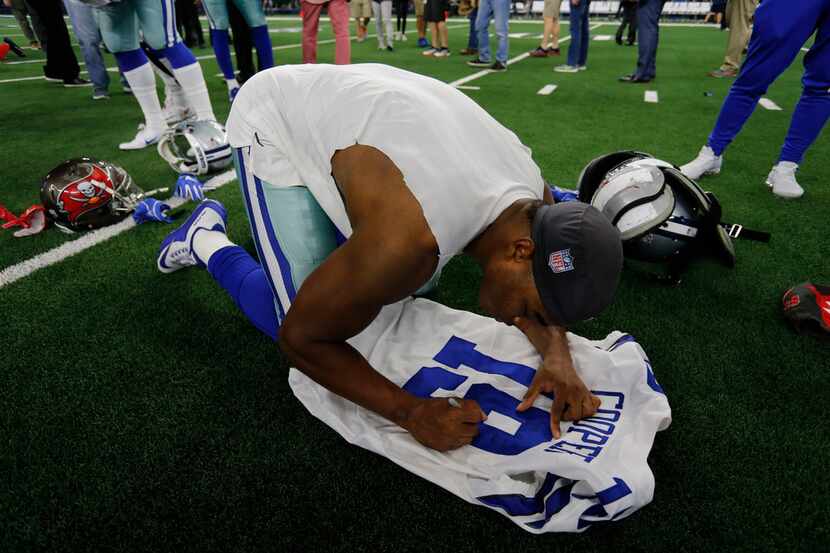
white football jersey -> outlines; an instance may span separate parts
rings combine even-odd
[[[550,428],[551,397],[540,397],[532,408],[522,413],[515,411],[532,380],[541,358],[520,330],[468,312],[455,310],[425,299],[409,299],[386,307],[365,331],[349,341],[388,379],[420,397],[456,397],[476,400],[488,417],[473,444],[444,454],[422,446],[401,428],[321,387],[294,368],[288,378],[293,391],[309,411],[354,444],[383,455],[408,470],[439,485],[467,501],[499,511],[528,532],[583,531],[592,524],[625,518],[652,500],[655,480],[646,460],[656,432],[669,426],[672,416],[667,398],[656,380],[646,355],[630,335],[614,332],[604,340],[591,341],[569,333],[568,339],[575,366],[583,381],[603,403],[596,415],[575,423],[562,423],[562,439],[553,439]]]
[[[251,168],[255,176],[275,187],[306,186],[334,224],[346,238],[351,235],[351,226],[341,195],[332,176],[331,159],[336,151],[357,144],[372,146],[383,152],[399,168],[409,189],[418,200],[440,250],[438,270],[461,251],[515,201],[522,199],[542,199],[545,184],[539,169],[531,157],[531,151],[512,133],[461,91],[435,79],[382,64],[338,65],[285,65],[262,71],[246,82],[235,99],[227,125],[229,141],[234,148],[250,147]]]

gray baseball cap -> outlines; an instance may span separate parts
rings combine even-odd
[[[574,201],[541,206],[534,217],[532,224],[532,238],[535,244],[533,263],[533,277],[542,302],[549,314],[557,324],[567,325],[589,319],[597,315],[609,305],[613,299],[619,282],[623,261],[622,243],[619,232],[599,210],[585,203]]]

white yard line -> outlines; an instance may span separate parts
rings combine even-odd
[[[658,92],[653,90],[647,90],[644,94],[644,102],[649,103],[658,103],[659,99]]]
[[[591,38],[595,41],[611,41],[614,37],[611,35],[596,35]]]
[[[543,87],[537,92],[537,95],[542,95],[544,96],[552,94],[557,88],[557,85],[553,84],[548,84]]]
[[[768,98],[762,97],[758,103],[764,108],[771,111],[782,111],[782,108],[774,102]]]
[[[454,87],[461,90],[479,90],[482,88],[479,86],[473,86],[458,85]]]
[[[0,289],[16,281],[26,277],[38,270],[59,262],[134,228],[136,224],[130,215],[119,223],[84,233],[81,237],[32,258],[6,268],[0,271]],[[235,172],[231,170],[211,178],[205,184],[206,188],[218,189],[236,178]],[[180,198],[165,200],[172,209],[183,204],[188,200]]]

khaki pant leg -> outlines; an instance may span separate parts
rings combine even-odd
[[[751,36],[752,26],[752,17],[758,5],[758,0],[729,0],[726,12],[730,28],[727,49],[723,64],[721,68],[725,70],[733,70],[737,71],[740,67],[744,48],[746,48]]]

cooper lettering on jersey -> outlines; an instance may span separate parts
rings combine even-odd
[[[604,391],[592,391],[592,393],[601,399],[603,407],[599,408],[595,415],[573,423],[563,435],[563,439],[546,448],[545,452],[559,453],[581,457],[588,464],[602,453],[603,447],[616,429],[616,424],[621,419],[624,400],[624,394],[618,392]]]

